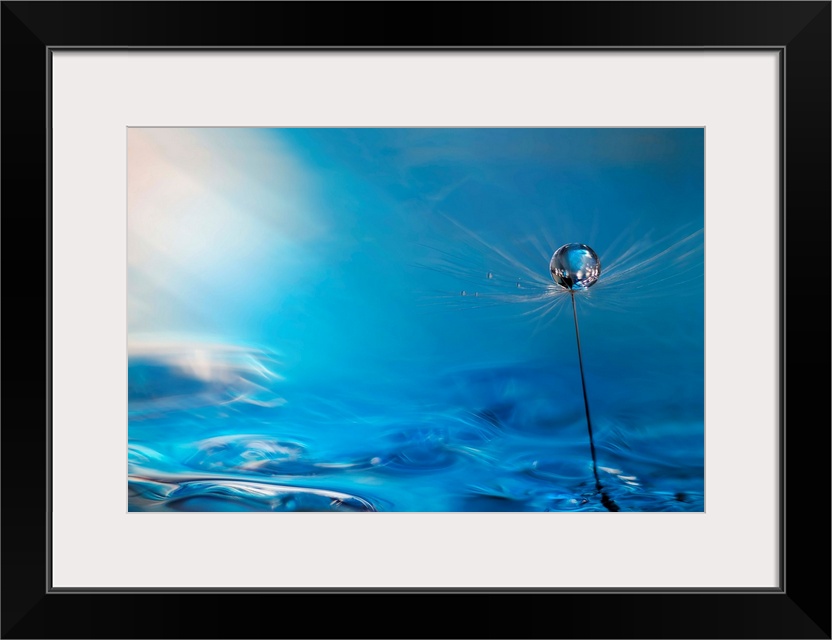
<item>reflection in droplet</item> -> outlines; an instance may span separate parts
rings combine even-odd
[[[584,244],[570,243],[562,246],[554,252],[550,262],[550,272],[554,281],[564,289],[577,290],[587,289],[595,283],[600,275],[601,267],[600,261],[595,251],[590,247]]]

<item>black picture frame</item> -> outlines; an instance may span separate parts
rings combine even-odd
[[[518,638],[830,638],[830,407],[829,403],[830,265],[830,2],[337,2],[2,2],[2,304],[2,501],[2,638],[498,637]],[[50,526],[50,404],[50,124],[49,93],[51,52],[62,48],[121,49],[132,47],[201,50],[217,48],[461,48],[474,50],[542,48],[669,49],[766,49],[779,51],[781,78],[781,343],[781,540],[780,587],[772,590],[436,590],[180,591],[55,590],[51,587],[48,545]],[[736,501],[755,489],[753,469],[744,469],[742,452],[737,452],[738,478]],[[620,550],[611,531],[608,549],[598,549],[598,558]],[[751,257],[754,247],[737,247]],[[754,278],[753,267],[740,277]]]

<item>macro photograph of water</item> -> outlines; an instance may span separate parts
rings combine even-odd
[[[127,189],[128,510],[132,512],[701,512],[705,511],[705,280],[704,276],[705,130],[701,128],[148,128],[127,129]]]

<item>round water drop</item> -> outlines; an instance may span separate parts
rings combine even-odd
[[[467,292],[464,290],[460,292],[460,295],[463,296],[467,296]]]
[[[493,274],[492,272],[488,272],[486,277],[488,278],[486,279],[493,279]]]
[[[597,281],[601,271],[600,261],[595,251],[590,247],[584,244],[570,243],[562,246],[554,252],[550,262],[550,272],[555,283],[568,290],[582,290],[587,289]]]

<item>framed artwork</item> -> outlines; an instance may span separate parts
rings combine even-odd
[[[266,627],[259,617],[221,616],[241,602],[293,607],[306,597],[329,606],[385,607],[402,615],[425,602],[462,622],[441,635],[528,637],[830,637],[829,589],[815,587],[818,568],[828,576],[829,552],[799,535],[808,527],[829,540],[816,489],[829,479],[829,429],[802,427],[829,413],[804,380],[829,332],[828,275],[830,198],[829,2],[665,3],[491,3],[4,3],[2,8],[6,345],[3,516],[4,637],[156,637],[349,636],[338,616]],[[149,604],[178,612],[171,628],[140,612]],[[369,17],[413,26],[378,35]],[[605,615],[569,615],[554,630],[549,612],[591,610]],[[436,635],[428,619],[414,621],[408,633]]]
[[[243,128],[130,128],[128,132],[128,508],[135,512],[200,511],[572,512],[602,510],[704,512],[704,223],[705,129],[694,128]],[[584,367],[576,308],[582,306],[585,349],[598,364]],[[594,431],[587,386],[594,388]]]

